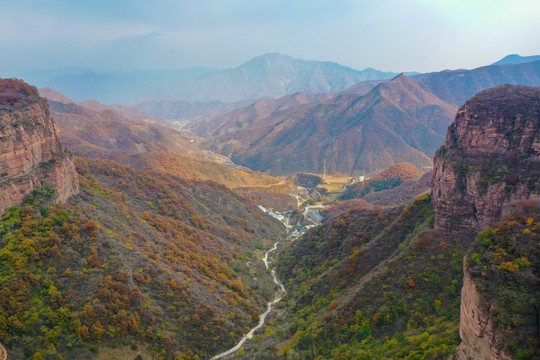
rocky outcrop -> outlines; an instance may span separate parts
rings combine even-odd
[[[437,216],[435,226],[438,229],[451,232],[478,231],[500,218],[505,206],[516,200],[527,199],[540,188],[540,88],[508,85],[504,85],[481,92],[468,101],[459,109],[454,122],[450,125],[444,145],[438,150],[434,160],[434,172],[432,180],[432,198]]]
[[[25,195],[43,184],[47,184],[56,190],[54,197],[54,201],[65,201],[79,190],[78,179],[72,157],[61,144],[58,138],[58,130],[50,114],[46,100],[38,96],[37,89],[21,81],[8,79],[0,79],[0,214],[7,208],[21,203]]]
[[[7,360],[7,353],[5,349],[2,345],[1,343],[0,346],[0,360]]]
[[[502,334],[497,332],[494,317],[496,304],[482,302],[467,266],[467,261],[464,261],[464,274],[463,285],[461,295],[460,322],[460,335],[462,342],[456,350],[456,360],[473,360],[482,359],[499,360],[512,358],[505,348],[505,342]]]

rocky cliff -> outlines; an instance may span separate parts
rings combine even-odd
[[[37,89],[21,81],[9,79],[0,79],[0,214],[8,207],[21,203],[25,195],[45,183],[56,190],[54,197],[54,201],[65,201],[79,190],[78,178],[72,158],[61,144],[58,138],[58,130],[50,114],[46,100],[38,96]]]
[[[469,254],[464,260],[464,279],[461,293],[460,330],[461,343],[456,352],[456,360],[489,359],[499,360],[506,359],[540,359],[540,310],[539,306],[540,292],[538,285],[540,281],[540,251],[538,244],[540,233],[540,202],[528,200],[516,202],[507,208],[501,221],[493,224],[478,234]]]
[[[505,346],[505,342],[501,333],[496,330],[496,324],[494,318],[496,307],[491,303],[487,303],[482,301],[472,278],[466,260],[464,263],[464,273],[463,286],[461,292],[460,325],[460,337],[462,342],[456,351],[456,360],[488,359],[496,360],[509,359],[513,358],[506,351]]]
[[[459,109],[454,122],[450,125],[444,145],[438,150],[434,160],[433,188],[432,197],[437,216],[435,225],[437,229],[453,232],[478,231],[500,218],[505,206],[513,201],[525,199],[539,192],[540,164],[540,88],[508,85],[504,85],[481,92],[469,100]]]
[[[537,201],[523,201],[528,199],[537,200],[540,186],[540,88],[506,85],[480,92],[468,101],[459,109],[454,122],[450,125],[444,145],[438,150],[434,160],[434,173],[432,179],[432,201],[436,213],[435,228],[444,232],[473,238],[481,229],[469,255],[464,261],[464,277],[461,295],[460,326],[461,343],[455,354],[457,360],[488,359],[513,359],[519,353],[533,355],[527,344],[536,344],[535,334],[538,328],[534,304],[538,299],[537,294],[526,289],[535,289],[537,276],[531,266],[538,259],[535,220],[538,214]]]

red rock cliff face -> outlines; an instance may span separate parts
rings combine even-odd
[[[0,213],[4,212],[6,208],[20,204],[26,194],[45,183],[56,189],[54,201],[65,201],[79,190],[78,179],[73,160],[58,140],[58,130],[50,114],[46,100],[38,96],[37,90],[21,81],[0,79]]]
[[[467,261],[464,261],[464,277],[461,295],[460,322],[460,336],[462,341],[460,345],[456,350],[456,360],[465,360],[488,359],[494,360],[511,359],[505,348],[505,342],[501,334],[496,331],[496,325],[494,321],[495,305],[490,303],[485,303],[480,300],[479,294],[468,270],[467,265]]]
[[[443,231],[473,237],[479,231],[499,220],[506,209],[515,201],[538,197],[540,190],[540,88],[504,85],[481,92],[468,101],[459,109],[454,122],[450,125],[444,145],[438,150],[434,160],[434,171],[432,179],[432,199],[436,214],[435,228]],[[497,330],[494,316],[498,305],[493,299],[485,295],[481,297],[469,270],[465,258],[464,265],[464,282],[461,295],[460,336],[462,341],[455,354],[457,360],[490,359],[500,360],[510,358],[507,347],[508,339]]]
[[[450,232],[479,231],[494,221],[499,219],[505,206],[515,200],[527,199],[537,194],[539,189],[540,161],[540,88],[505,85],[481,92],[468,101],[459,109],[454,122],[450,125],[444,145],[438,151],[434,160],[434,172],[432,180],[432,198],[437,216],[435,228]]]

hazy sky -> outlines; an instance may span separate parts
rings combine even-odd
[[[540,0],[251,0],[4,0],[0,0],[0,70],[2,74],[22,72],[31,69],[50,69],[68,67],[87,67],[99,70],[116,70],[182,68],[200,65],[221,68],[237,66],[253,57],[270,52],[278,52],[307,60],[330,60],[358,69],[369,67],[394,71],[432,71],[445,69],[472,68],[491,63],[510,53],[525,55],[540,54]]]

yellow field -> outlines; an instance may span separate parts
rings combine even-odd
[[[347,185],[353,178],[353,177],[328,176],[324,178],[325,184],[320,184],[319,187],[327,189],[330,193],[342,192],[344,191],[343,186]]]

